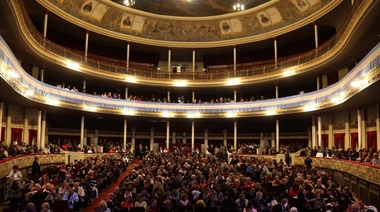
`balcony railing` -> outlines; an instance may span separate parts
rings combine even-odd
[[[211,80],[226,79],[234,77],[251,77],[265,74],[278,72],[299,65],[305,64],[317,59],[337,46],[338,41],[343,42],[351,33],[358,22],[354,17],[358,16],[357,12],[361,11],[361,7],[365,1],[361,0],[356,0],[341,27],[334,36],[314,50],[308,51],[301,54],[283,58],[278,58],[278,62],[274,64],[274,60],[252,62],[252,65],[240,70],[222,70],[209,73],[202,72],[172,73],[167,71],[151,70],[145,70],[138,68],[127,67],[123,65],[127,61],[112,61],[108,58],[99,56],[93,57],[85,57],[84,55],[59,45],[43,37],[41,33],[36,29],[23,2],[19,0],[9,0],[14,12],[20,26],[28,31],[28,34],[24,33],[28,40],[33,39],[37,45],[52,54],[61,58],[75,62],[81,65],[82,67],[114,73],[120,73],[144,78],[157,79],[175,79],[198,80]],[[150,66],[152,64],[146,64]]]

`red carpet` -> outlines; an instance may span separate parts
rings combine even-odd
[[[108,189],[104,190],[98,197],[98,198],[94,200],[94,202],[85,209],[85,212],[93,212],[96,207],[98,207],[99,202],[107,198],[109,193],[113,191],[115,187],[119,186],[119,185],[124,178],[130,174],[131,170],[133,170],[136,165],[138,165],[139,160],[137,159],[136,158],[133,162],[123,174],[117,179],[117,181],[110,185]]]

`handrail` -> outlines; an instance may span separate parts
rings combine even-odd
[[[346,19],[343,23],[341,27],[334,36],[314,50],[307,51],[301,54],[290,56],[292,57],[279,58],[277,64],[273,63],[264,65],[253,65],[252,67],[241,70],[231,71],[232,70],[214,72],[212,73],[197,72],[185,73],[173,73],[162,71],[151,71],[133,68],[128,68],[117,63],[113,62],[108,62],[106,58],[97,59],[90,57],[85,57],[84,54],[79,54],[55,43],[43,37],[39,31],[35,27],[28,14],[23,2],[18,0],[9,0],[14,9],[15,15],[18,20],[18,24],[22,27],[28,30],[29,34],[23,36],[30,36],[40,46],[52,54],[71,61],[75,62],[92,69],[116,73],[127,74],[144,78],[157,79],[175,79],[198,80],[215,80],[236,77],[250,77],[272,73],[276,73],[282,70],[298,65],[309,63],[336,47],[339,42],[344,42],[342,38],[347,37],[356,25],[352,23],[356,14],[362,5],[363,0],[357,0],[352,7]],[[267,62],[272,62],[272,60],[268,60]]]

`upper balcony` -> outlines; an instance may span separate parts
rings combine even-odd
[[[64,67],[96,77],[134,84],[144,84],[152,86],[177,87],[214,87],[264,83],[281,79],[291,76],[301,76],[326,67],[329,62],[340,56],[347,47],[347,43],[356,39],[354,35],[359,27],[363,27],[363,17],[368,16],[376,3],[369,1],[356,1],[337,33],[330,39],[315,49],[295,55],[262,61],[243,63],[227,64],[217,67],[219,71],[207,72],[199,71],[195,72],[175,73],[169,70],[158,70],[151,64],[138,63],[131,61],[118,61],[103,57],[95,57],[87,56],[59,45],[44,38],[36,28],[22,2],[17,0],[8,0],[15,17],[22,36],[31,49],[41,57]],[[227,40],[223,37],[221,42],[229,42],[224,44],[213,41],[196,42],[197,46],[193,43],[189,42],[181,43],[180,47],[200,48],[226,45],[231,46],[263,39],[272,38],[310,23],[319,18],[339,4],[339,1],[331,1],[323,7],[321,5],[310,15],[294,20],[294,23],[281,27],[277,25],[270,28],[269,32],[263,32],[260,36],[256,35],[249,36],[248,40],[241,37]],[[50,2],[40,0],[45,7],[69,20],[73,20],[73,24],[86,24],[73,14],[61,10]],[[144,40],[133,40],[133,38],[145,39],[139,35],[134,37],[125,32],[123,39],[129,42],[140,42],[144,44]],[[115,37],[118,32],[112,32],[108,29],[96,26],[97,30],[104,35]],[[164,45],[168,47],[175,47],[178,42],[170,39],[165,43],[146,43],[152,45]],[[95,32],[95,24],[90,22],[82,27]],[[218,23],[221,19],[236,17],[234,16],[208,17]],[[238,15],[249,16],[250,12],[245,12]],[[174,19],[182,20],[179,16]],[[154,14],[152,18],[157,18]],[[200,22],[205,21],[200,18]],[[192,44],[187,47],[187,43]]]

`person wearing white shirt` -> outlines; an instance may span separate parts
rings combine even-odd
[[[18,187],[20,186],[20,182],[22,179],[22,175],[20,171],[18,170],[18,166],[13,166],[13,170],[11,171],[10,172],[7,176],[8,180],[9,178],[9,183],[11,186],[16,185]]]

